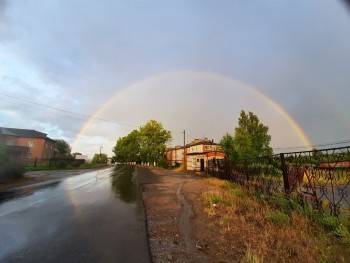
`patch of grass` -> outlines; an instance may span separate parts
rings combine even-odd
[[[213,194],[210,198],[210,202],[213,204],[220,204],[218,203],[222,202],[222,200],[221,196]]]
[[[273,223],[280,226],[288,225],[290,221],[290,219],[288,215],[280,211],[270,211],[267,215],[267,219]]]
[[[240,259],[240,263],[263,263],[263,259],[256,254],[248,247],[245,254],[241,260]]]
[[[204,194],[203,197],[205,203],[210,206],[219,204],[220,203],[223,201],[222,196],[219,192],[208,192]]]
[[[25,171],[36,171],[55,170],[68,170],[87,169],[91,169],[100,168],[106,166],[105,164],[87,163],[85,163],[77,167],[69,165],[65,166],[66,167],[54,166],[49,166],[48,164],[33,166],[27,166],[25,167]]]
[[[244,195],[244,191],[243,193],[242,188],[235,184],[231,182],[226,182],[225,187],[231,194],[238,197],[243,197]]]
[[[204,179],[208,181],[208,192],[201,194],[205,205],[204,210],[209,217],[211,222],[218,228],[218,232],[226,236],[230,244],[224,243],[220,246],[240,247],[245,254],[240,262],[261,262],[265,259],[270,262],[346,262],[350,255],[349,236],[350,222],[349,217],[343,218],[338,218],[326,213],[322,213],[313,209],[311,205],[295,196],[288,198],[284,195],[272,195],[262,194],[230,182]]]
[[[343,223],[341,219],[336,217],[329,214],[319,212],[315,212],[311,215],[313,219],[313,221],[314,221],[320,225],[327,231],[333,234],[337,237],[342,239],[346,242],[350,242],[350,237],[349,228]]]
[[[268,204],[282,213],[287,215],[291,215],[293,213],[297,213],[301,216],[304,216],[308,218],[313,222],[321,226],[324,230],[338,238],[342,238],[346,242],[350,242],[350,222],[349,218],[345,217],[336,217],[326,212],[321,212],[312,208],[310,204],[306,203],[301,200],[299,200],[295,197],[288,198],[282,195],[276,195],[274,196],[268,196],[258,197],[259,201],[267,202]]]

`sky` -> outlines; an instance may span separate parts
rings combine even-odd
[[[181,130],[186,129],[189,140],[198,137],[206,137],[219,140],[225,132],[233,132],[240,110],[253,110],[270,128],[273,147],[291,147],[306,145],[281,112],[264,98],[265,95],[284,109],[293,120],[303,129],[311,144],[319,144],[350,139],[350,113],[348,100],[350,96],[350,12],[343,1],[316,0],[220,1],[209,0],[145,1],[138,0],[128,1],[105,0],[101,1],[67,0],[0,0],[0,126],[34,129],[47,133],[51,138],[63,138],[73,145],[73,149],[90,155],[99,151],[100,145],[109,155],[117,138],[138,127],[150,119],[160,120],[173,134],[172,145],[182,143]],[[89,118],[98,111],[95,120],[86,125]]]

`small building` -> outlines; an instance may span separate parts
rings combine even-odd
[[[87,155],[79,154],[75,154],[74,157],[74,159],[79,160],[85,160],[83,161],[87,162],[89,161],[89,157]]]
[[[225,157],[224,153],[221,147],[217,144],[212,141],[214,140],[209,140],[207,138],[203,139],[196,139],[186,146],[186,152],[187,170],[192,171],[205,171],[210,160],[224,159]]]
[[[208,161],[213,160],[220,159],[224,159],[225,157],[224,153],[221,146],[206,138],[202,139],[197,139],[193,140],[190,144],[187,144],[185,148],[180,146],[173,147],[166,150],[166,158],[168,162],[169,166],[173,166],[174,167],[182,164],[184,160],[184,151],[186,154],[186,166],[187,170],[194,171],[204,171],[207,167]]]
[[[184,158],[184,147],[182,146],[174,146],[176,147],[166,149],[166,158],[168,162],[168,165],[174,167],[180,166],[183,162]]]
[[[18,148],[22,148],[21,152],[24,153],[23,148],[27,148],[26,155],[26,159],[51,159],[54,155],[55,145],[55,141],[46,136],[47,134],[33,130],[25,129],[10,128],[0,127],[0,143],[12,148],[15,146]]]

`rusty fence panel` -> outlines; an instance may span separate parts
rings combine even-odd
[[[285,153],[269,156],[236,161],[222,160],[209,160],[207,166],[207,173],[212,176],[232,181],[253,190],[267,194],[279,194],[283,193],[289,196],[295,196],[299,199],[310,204],[316,209],[329,211],[332,215],[338,215],[341,213],[350,213],[350,146],[344,147]]]

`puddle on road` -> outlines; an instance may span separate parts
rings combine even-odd
[[[134,176],[133,177],[134,168],[129,166],[123,165],[120,165],[116,166],[112,175],[111,176],[111,185],[112,189],[116,196],[118,198],[127,203],[133,203],[137,201],[139,197],[139,192],[137,184],[136,184]]]

